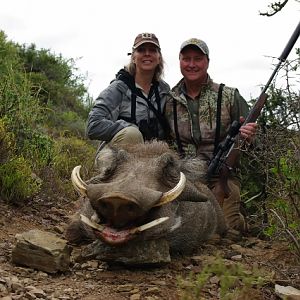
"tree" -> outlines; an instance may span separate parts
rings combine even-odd
[[[274,2],[269,5],[268,6],[270,10],[266,12],[260,12],[260,15],[270,17],[278,13],[283,10],[283,9],[289,1],[290,0],[286,0],[282,1]],[[294,0],[298,2],[300,1],[298,0]]]

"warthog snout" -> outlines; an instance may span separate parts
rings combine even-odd
[[[144,210],[138,205],[134,199],[130,199],[130,197],[125,197],[125,195],[119,195],[116,193],[109,193],[104,195],[99,199],[94,201],[94,204],[97,208],[97,212],[101,220],[110,226],[116,228],[120,228],[132,225],[132,222],[136,220],[136,219],[144,214]]]

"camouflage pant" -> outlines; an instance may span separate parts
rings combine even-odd
[[[230,178],[232,179],[228,179],[228,186],[230,190],[230,194],[229,197],[225,198],[222,207],[228,227],[236,230],[242,232],[246,232],[247,230],[247,226],[244,217],[241,213],[240,211],[241,207],[240,186],[240,182],[235,178]],[[213,193],[216,193],[218,182],[219,181],[214,181],[209,186]]]

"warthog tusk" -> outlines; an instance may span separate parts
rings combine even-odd
[[[141,232],[156,226],[164,222],[170,218],[168,217],[163,217],[156,219],[150,222],[133,229],[133,230]]]
[[[86,187],[87,189],[87,184],[82,180],[80,176],[80,172],[81,166],[79,165],[74,168],[71,174],[71,180],[73,185],[75,189],[80,195],[87,196],[87,192]]]
[[[164,222],[170,218],[168,217],[161,217],[150,222],[142,225],[138,227],[136,227],[129,229],[129,232],[132,234],[144,231],[151,228],[156,226]],[[94,222],[85,216],[81,214],[80,213],[80,218],[82,222],[86,224],[92,228],[100,232],[104,231],[107,227],[100,224]],[[121,229],[120,232],[122,231]]]
[[[81,214],[80,213],[80,218],[82,222],[86,224],[92,228],[97,230],[98,231],[102,232],[105,228],[104,226],[97,223],[91,220],[85,216]]]
[[[180,174],[180,179],[178,183],[174,188],[163,194],[159,202],[155,205],[153,206],[160,206],[170,202],[176,199],[181,193],[185,187],[186,182],[186,178],[184,174],[181,171]]]

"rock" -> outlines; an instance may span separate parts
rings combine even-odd
[[[64,230],[64,226],[61,226],[57,225],[53,227],[53,229],[56,233],[61,234],[63,234]]]
[[[133,290],[134,288],[135,287],[131,284],[123,284],[125,285],[120,285],[116,287],[116,290],[119,292],[129,292]]]
[[[119,263],[127,265],[158,265],[171,262],[169,251],[169,246],[168,242],[164,239],[156,239],[158,240],[135,241],[131,241],[130,243],[118,246],[111,246],[104,244],[100,241],[96,241],[82,249],[80,255],[74,260],[79,261],[85,261],[93,259],[97,259],[109,263]]]
[[[297,289],[291,286],[283,286],[276,284],[275,285],[275,292],[281,299],[296,300],[300,300],[300,290]]]
[[[140,300],[141,298],[141,294],[139,293],[135,294],[133,294],[130,296],[130,300]]]
[[[238,254],[239,255],[233,255],[231,258],[231,260],[236,261],[241,261],[242,259],[242,255]]]
[[[70,262],[71,247],[67,245],[67,241],[64,240],[58,237],[54,234],[38,230],[31,230],[20,234],[16,235],[17,242],[15,247],[12,252],[12,262],[16,264],[25,266],[49,273],[55,273],[59,271],[68,271]]]
[[[37,298],[45,299],[47,296],[45,292],[43,290],[39,288],[32,287],[29,289],[28,287],[26,288],[30,294],[35,296]]]
[[[145,293],[150,294],[159,294],[160,290],[158,287],[148,287],[145,292]]]

